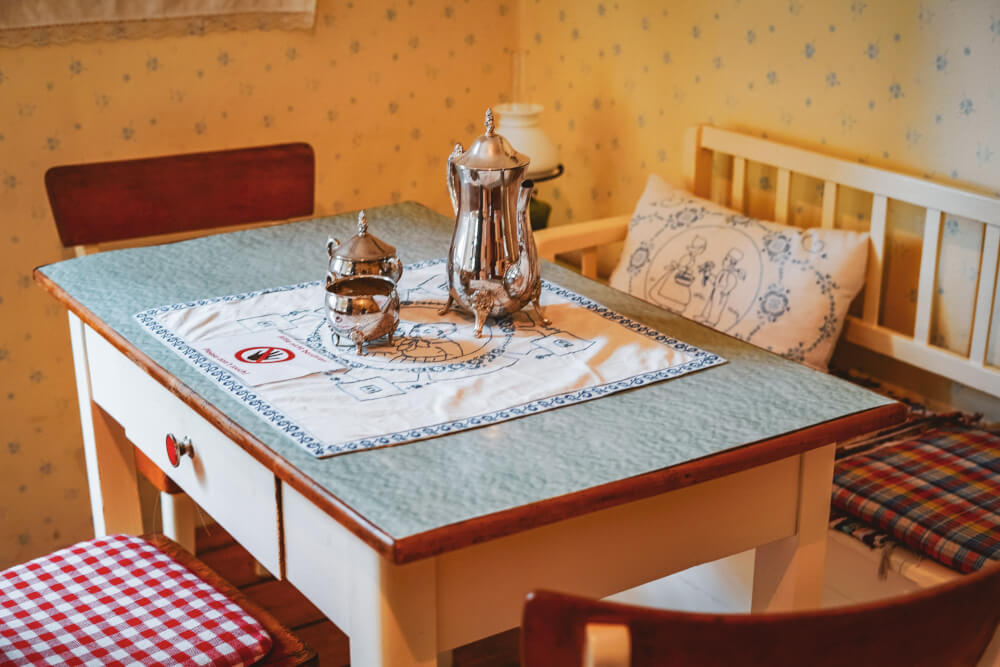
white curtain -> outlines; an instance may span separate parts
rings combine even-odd
[[[310,29],[314,26],[316,0],[0,0],[0,46],[41,45],[73,41],[152,37],[176,35],[198,35],[209,31],[232,30]]]

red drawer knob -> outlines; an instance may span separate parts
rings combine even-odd
[[[179,467],[182,456],[187,456],[193,458],[193,447],[189,438],[186,437],[180,441],[172,434],[167,434],[165,440],[166,448],[168,459],[173,467]]]

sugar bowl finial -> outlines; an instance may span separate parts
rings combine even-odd
[[[357,225],[358,235],[365,235],[367,232],[368,224],[366,212],[365,210],[359,211]]]
[[[494,136],[495,132],[495,128],[494,117],[493,112],[491,108],[487,108],[485,115],[485,121],[484,123],[486,131],[486,136]]]

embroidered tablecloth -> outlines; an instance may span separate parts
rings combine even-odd
[[[545,326],[531,309],[487,321],[482,338],[473,337],[473,317],[459,312],[438,315],[448,293],[443,259],[408,266],[398,286],[401,302],[400,323],[391,346],[385,339],[369,343],[361,356],[348,341],[335,346],[325,316],[323,283],[318,281],[165,306],[137,313],[136,318],[147,330],[259,415],[276,426],[317,457],[405,443],[511,419],[591,399],[725,363],[721,357],[644,326],[560,286],[543,281],[541,302],[552,325]]]

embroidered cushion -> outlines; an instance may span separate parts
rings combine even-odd
[[[852,299],[863,286],[867,260],[868,234],[830,229],[804,229],[753,219],[670,186],[655,174],[651,176],[631,220],[621,258],[610,278],[611,286],[746,341],[825,371]]]
[[[87,541],[0,572],[0,664],[27,665],[248,665],[263,658],[271,648],[272,640],[256,619],[183,566],[141,538],[119,535]]]

